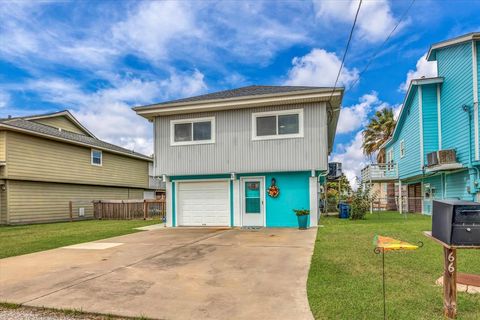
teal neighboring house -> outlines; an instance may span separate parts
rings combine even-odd
[[[284,227],[298,227],[293,209],[309,209],[311,213],[309,222],[310,226],[316,226],[319,218],[319,197],[328,169],[328,156],[332,148],[344,90],[340,88],[289,86],[250,86],[134,108],[137,113],[152,122],[154,126],[154,175],[166,182],[167,214],[167,226]]]
[[[386,153],[386,164],[370,165],[362,171],[362,180],[371,182],[388,181],[396,184],[396,196],[402,194],[399,203],[402,210],[431,214],[433,199],[458,199],[480,201],[480,155],[478,98],[480,74],[479,69],[480,33],[471,33],[432,45],[427,55],[427,61],[437,61],[438,77],[412,80],[405,98],[393,136],[384,145]]]

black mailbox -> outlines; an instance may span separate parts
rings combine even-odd
[[[449,245],[470,245],[480,246],[480,203],[457,200],[445,200],[441,201],[433,200],[432,225],[432,236]]]

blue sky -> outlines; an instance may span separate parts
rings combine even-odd
[[[160,1],[150,2],[128,1],[40,1],[2,2],[0,13],[0,116],[34,114],[69,109],[92,131],[100,138],[148,154],[152,152],[152,129],[149,123],[135,114],[129,107],[253,84],[333,86],[357,6],[357,1],[307,1]],[[371,114],[385,105],[400,109],[407,81],[415,77],[435,75],[436,66],[422,59],[432,43],[473,31],[480,31],[480,1],[437,1],[417,0],[395,33],[365,74],[359,74],[372,54],[376,52],[410,4],[410,0],[400,1],[367,1],[363,3],[340,83],[346,90],[332,160],[342,161],[350,180],[367,161],[362,153],[360,132]]]

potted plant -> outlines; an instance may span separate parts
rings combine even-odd
[[[306,230],[307,228],[308,222],[309,220],[310,210],[302,209],[296,209],[292,210],[294,211],[297,217],[298,221],[299,229],[302,230]]]

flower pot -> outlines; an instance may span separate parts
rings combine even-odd
[[[301,230],[306,230],[307,228],[308,223],[309,219],[309,215],[297,215],[298,223],[300,231]]]

